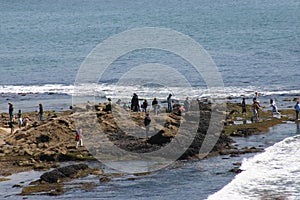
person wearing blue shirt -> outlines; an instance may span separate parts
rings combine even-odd
[[[294,106],[296,113],[296,120],[300,119],[299,118],[299,114],[300,108],[299,102],[298,100],[295,106]]]

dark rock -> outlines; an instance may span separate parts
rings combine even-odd
[[[233,163],[233,165],[237,166],[241,166],[241,162],[237,162]]]
[[[19,134],[14,137],[16,138],[14,139],[19,140],[23,138],[26,138],[27,137],[26,134]]]
[[[171,141],[171,137],[167,137],[163,136],[164,130],[160,130],[158,133],[153,136],[149,138],[148,143],[151,144],[157,144],[162,145],[166,143],[169,143]]]
[[[39,143],[51,142],[50,141],[50,137],[47,135],[40,135],[40,136],[36,138],[36,142]]]
[[[66,154],[60,153],[57,158],[58,160],[58,161],[62,162],[69,161],[73,161],[77,160],[75,157],[69,154]]]
[[[134,181],[138,179],[134,177],[130,177],[132,178],[128,178],[127,180],[132,181]]]
[[[231,110],[229,114],[229,115],[233,115],[235,113],[239,113],[239,111],[235,110]]]
[[[54,115],[49,114],[48,117],[52,119],[54,119],[58,117],[57,114],[52,114]]]
[[[16,188],[23,187],[21,185],[17,184],[16,184],[12,186],[12,188]]]
[[[62,119],[59,119],[58,122],[59,124],[63,124],[67,126],[71,125],[70,124],[70,122],[66,120]]]
[[[76,165],[72,165],[74,169],[75,168],[77,170],[83,170],[88,169],[88,166],[85,164],[78,164]]]
[[[38,122],[33,122],[32,125],[34,127],[38,127],[39,123],[38,125]]]
[[[110,178],[106,176],[102,176],[102,178],[101,176],[99,180],[101,183],[105,183],[111,181],[111,178]]]
[[[44,153],[39,156],[39,160],[44,161],[55,161],[57,156],[54,154]]]
[[[56,183],[60,181],[62,179],[66,178],[70,178],[75,175],[81,170],[89,169],[87,168],[89,167],[85,164],[78,164],[74,165],[71,165],[67,166],[52,170],[52,171],[44,173],[40,178],[43,181],[50,183]]]
[[[50,183],[56,183],[61,182],[59,181],[63,178],[66,178],[66,176],[57,169],[55,169],[49,172],[47,172],[42,175],[41,175],[40,179],[43,181]]]
[[[256,128],[239,128],[241,129],[237,129],[237,133],[235,133],[235,132],[230,135],[231,136],[243,137],[250,136],[259,132],[260,131]]]
[[[228,171],[235,173],[240,173],[244,170],[239,169],[241,168],[236,167],[234,168],[233,168],[230,170]]]

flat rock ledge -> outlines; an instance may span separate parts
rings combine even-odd
[[[84,164],[73,164],[66,166],[62,167],[46,172],[41,175],[39,180],[31,182],[28,186],[23,188],[21,193],[19,194],[22,195],[60,195],[64,193],[67,189],[64,187],[66,183],[71,181],[71,180],[87,176],[87,175],[92,174],[102,175],[104,174],[102,170],[89,168],[88,165]],[[91,185],[89,184],[81,184],[81,189],[88,189],[84,187],[91,187]]]

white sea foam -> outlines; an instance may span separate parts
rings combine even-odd
[[[270,91],[250,86],[246,87],[225,87],[224,90],[221,88],[213,88],[209,90],[206,88],[192,87],[194,88],[176,87],[152,86],[153,85],[137,86],[133,85],[125,86],[110,84],[84,84],[77,86],[72,85],[52,84],[48,84],[46,85],[30,85],[26,86],[18,85],[20,86],[10,85],[4,85],[0,86],[0,93],[5,94],[28,94],[32,93],[37,94],[49,93],[56,94],[64,94],[78,96],[95,96],[110,97],[115,99],[130,98],[133,92],[138,93],[140,97],[147,98],[151,98],[156,97],[165,99],[165,98],[169,93],[173,94],[175,99],[183,99],[187,96],[196,99],[196,98],[207,97],[222,98],[233,97],[233,98],[242,96],[249,97],[253,96],[254,91],[260,91],[261,94],[266,96],[279,95],[296,95],[300,94],[300,90],[294,90],[284,91],[280,90],[276,91]]]
[[[241,169],[244,171],[236,176],[235,179],[218,192],[208,197],[209,200],[238,199],[300,199],[300,148],[299,150],[300,143],[300,135],[296,136],[287,138],[284,140],[268,148],[264,152],[253,157],[254,158],[245,159],[242,164]]]

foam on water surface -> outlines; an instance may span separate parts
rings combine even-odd
[[[270,198],[299,199],[300,193],[300,148],[299,150],[300,142],[300,135],[288,138],[266,149],[265,152],[257,155],[252,158],[246,159],[243,162],[241,168],[244,171],[237,175],[234,180],[227,185],[222,189],[208,198],[209,200],[228,199],[249,199]]]

